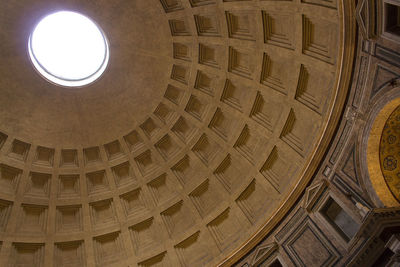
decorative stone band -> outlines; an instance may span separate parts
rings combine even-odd
[[[387,229],[397,225],[400,219],[400,208],[378,208],[371,210],[365,218],[362,226],[359,230],[357,234],[358,246],[353,246],[352,251],[353,256],[349,257],[350,261],[346,262],[346,266],[364,266],[383,252],[386,242],[386,246],[390,245],[390,236],[384,237],[386,236],[381,234]]]

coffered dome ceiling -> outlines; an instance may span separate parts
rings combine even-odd
[[[13,1],[1,4],[0,15],[1,29],[0,56],[0,126],[0,168],[0,236],[10,252],[0,263],[23,264],[34,262],[35,266],[72,265],[152,266],[158,264],[177,266],[215,265],[237,259],[271,230],[290,208],[304,188],[325,149],[338,118],[346,89],[346,76],[350,74],[343,59],[345,40],[344,9],[336,0],[270,1],[177,0],[118,1]],[[110,45],[110,62],[105,74],[92,85],[74,89],[55,86],[36,73],[27,56],[27,42],[33,26],[42,17],[56,10],[75,10],[95,20],[106,34]]]

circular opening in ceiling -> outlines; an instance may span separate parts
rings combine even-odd
[[[90,19],[78,13],[67,11],[61,11],[49,15],[45,17],[37,24],[29,38],[28,47],[30,57],[34,66],[40,74],[50,81],[56,84],[69,87],[77,87],[87,85],[98,79],[106,69],[109,57],[109,49],[107,40],[102,30]]]

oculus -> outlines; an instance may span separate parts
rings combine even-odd
[[[97,24],[85,16],[75,12],[65,11],[60,11],[46,16],[40,20],[29,37],[28,46],[29,55],[32,62],[37,71],[46,79],[55,84],[68,87],[79,87],[87,85],[97,80],[104,72],[107,66],[109,58],[109,49],[107,39],[104,33]]]

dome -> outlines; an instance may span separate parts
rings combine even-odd
[[[327,183],[334,183],[339,160],[352,150],[338,141],[349,113],[349,99],[357,98],[354,83],[368,76],[358,78],[363,52],[355,24],[354,4],[338,0],[269,1],[197,0],[95,1],[24,1],[1,4],[0,21],[5,26],[0,32],[0,92],[0,255],[5,255],[0,263],[12,266],[201,266],[232,265],[248,259],[274,237],[273,252],[279,246],[286,247],[281,229],[290,218],[295,218],[302,198],[325,196]],[[46,16],[60,11],[77,12],[92,20],[101,32],[108,49],[105,58],[109,63],[100,67],[103,72],[87,84],[71,89],[51,82],[34,68],[26,48],[36,24]],[[341,193],[345,202],[362,210],[381,205]],[[333,193],[320,210],[329,219],[333,209],[339,210]],[[334,245],[325,245],[332,255],[346,254]],[[287,255],[301,255],[294,240]],[[340,232],[342,236],[353,238],[353,229]],[[310,202],[305,200],[303,210],[312,211]],[[313,240],[304,227],[304,236]],[[257,267],[262,258],[254,258]],[[321,186],[310,190],[323,179]],[[314,266],[305,260],[305,266]]]

